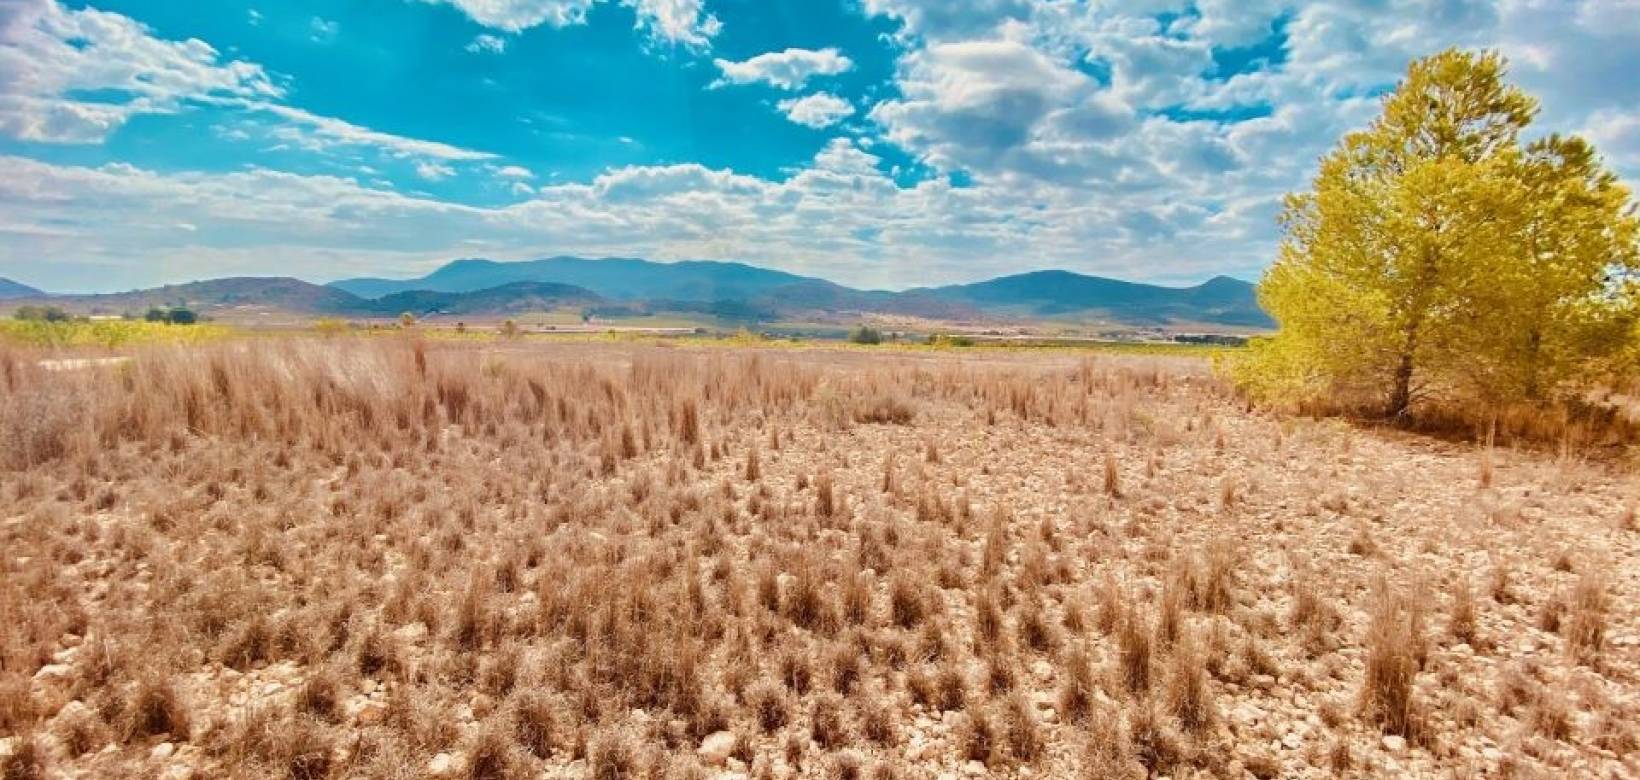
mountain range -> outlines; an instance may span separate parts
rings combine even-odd
[[[355,278],[319,285],[292,278],[232,277],[114,294],[52,296],[0,279],[0,298],[43,299],[71,308],[113,313],[166,305],[190,305],[209,315],[258,310],[310,316],[392,317],[406,311],[419,316],[504,316],[573,306],[595,316],[612,318],[659,313],[694,314],[731,322],[845,321],[863,314],[897,315],[949,321],[1005,320],[1116,324],[1134,326],[1214,326],[1261,329],[1273,324],[1258,306],[1252,284],[1222,275],[1192,287],[1164,287],[1053,270],[1006,276],[977,283],[896,291],[854,289],[822,279],[738,263],[706,261],[664,263],[628,258],[556,257],[517,263],[462,258],[421,277],[408,279]]]

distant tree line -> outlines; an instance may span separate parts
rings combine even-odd
[[[145,321],[151,322],[182,325],[188,325],[195,324],[198,320],[197,313],[185,307],[177,306],[173,307],[151,307],[144,316]]]
[[[88,318],[75,315],[58,306],[38,305],[24,305],[16,308],[13,312],[13,319],[28,322],[69,322]],[[190,325],[199,322],[198,314],[189,308],[179,306],[171,307],[151,307],[141,319],[150,322],[183,325]],[[122,318],[128,320],[137,318],[128,312]]]
[[[20,321],[35,322],[65,322],[73,320],[73,316],[61,308],[53,306],[25,305],[14,309],[13,318]]]

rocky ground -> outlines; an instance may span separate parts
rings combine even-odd
[[[729,350],[519,345],[505,350],[336,342],[140,354],[128,365],[30,372],[26,356],[0,358],[10,393],[0,414],[9,460],[0,492],[0,652],[0,747],[6,777],[972,777],[1631,777],[1640,775],[1640,525],[1634,516],[1640,481],[1617,464],[1567,454],[1475,446],[1250,410],[1195,361],[1016,353]]]

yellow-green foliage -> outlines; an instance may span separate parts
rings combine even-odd
[[[0,341],[47,347],[101,347],[110,348],[128,345],[154,343],[196,343],[217,340],[232,334],[232,330],[224,326],[208,324],[181,325],[127,320],[110,320],[58,322],[3,320],[0,324]]]
[[[1622,353],[1637,310],[1635,294],[1622,292],[1623,282],[1640,271],[1636,248],[1637,222],[1628,192],[1581,139],[1552,136],[1524,145],[1519,140],[1538,110],[1535,100],[1505,81],[1505,63],[1500,56],[1450,50],[1414,63],[1372,126],[1350,134],[1323,159],[1311,192],[1289,196],[1282,219],[1285,240],[1259,288],[1260,301],[1281,326],[1277,336],[1257,342],[1230,371],[1255,397],[1283,401],[1323,398],[1346,405],[1373,406],[1400,417],[1423,399],[1501,404],[1544,399],[1586,381]]]
[[[346,334],[352,330],[351,324],[343,319],[331,317],[317,319],[312,325],[312,329],[317,333],[324,336],[336,336]]]

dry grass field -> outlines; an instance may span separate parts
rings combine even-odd
[[[272,339],[140,350],[129,363],[48,372],[29,352],[0,353],[0,728],[3,777],[587,778],[1348,777],[1631,777],[1640,774],[1640,480],[1616,466],[1564,453],[1511,452],[1251,411],[1200,362],[1153,357],[736,349]]]

